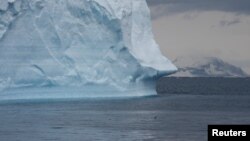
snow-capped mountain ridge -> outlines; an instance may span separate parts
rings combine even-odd
[[[246,77],[250,76],[246,73],[240,68],[224,61],[221,59],[214,57],[205,57],[195,58],[189,57],[191,58],[183,57],[185,58],[180,58],[175,60],[174,62],[177,66],[179,69],[179,71],[175,74],[172,76],[178,76],[197,77]]]

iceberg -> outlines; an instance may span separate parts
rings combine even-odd
[[[0,100],[4,99],[63,98],[123,96],[137,96],[155,94],[155,84],[156,80],[165,75],[173,73],[178,69],[169,60],[162,55],[154,39],[151,28],[150,13],[146,0],[39,0],[0,0]]]

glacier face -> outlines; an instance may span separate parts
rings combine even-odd
[[[150,13],[145,0],[41,0],[5,0],[0,2],[0,91],[9,95],[8,90],[20,88],[32,89],[36,87],[73,87],[82,88],[78,91],[82,93],[88,88],[102,90],[106,89],[117,92],[125,92],[131,89],[146,88],[158,78],[176,71],[176,67],[166,58],[161,53],[153,38],[151,28]]]

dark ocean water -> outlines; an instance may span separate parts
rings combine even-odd
[[[250,124],[250,78],[244,78],[237,79],[213,78],[164,78],[159,81],[157,88],[159,95],[150,97],[115,99],[84,99],[80,100],[45,102],[47,101],[18,101],[10,103],[0,103],[0,141],[90,141],[94,140],[115,141],[139,141],[143,140],[154,141],[207,141],[207,124]]]

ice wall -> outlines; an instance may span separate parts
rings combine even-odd
[[[75,93],[80,97],[84,95],[96,95],[91,90],[107,91],[107,93],[129,93],[136,90],[136,94],[143,95],[148,93],[152,93],[154,82],[160,77],[175,72],[176,68],[168,59],[163,56],[153,38],[150,19],[150,13],[145,0],[0,0],[0,90],[0,94],[9,96],[12,95],[13,99],[22,91],[34,90],[36,87],[41,91],[49,88],[54,89],[67,88],[67,90],[74,89]],[[70,92],[67,92],[67,97],[71,97]]]

